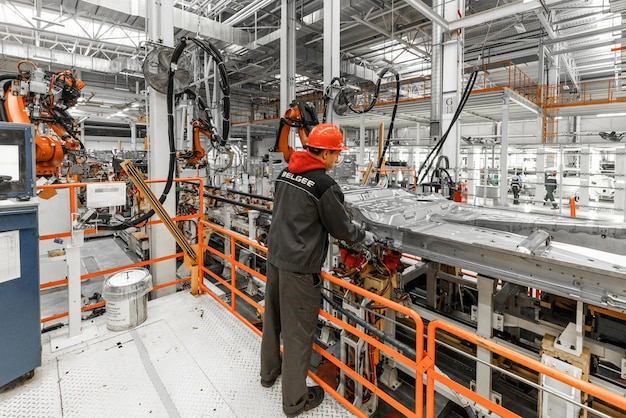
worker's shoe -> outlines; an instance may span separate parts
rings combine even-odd
[[[304,405],[299,411],[290,414],[285,412],[287,417],[295,417],[305,412],[315,408],[321,404],[324,398],[324,391],[321,387],[317,386],[308,387],[308,391],[306,397]]]

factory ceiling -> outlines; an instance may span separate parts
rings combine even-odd
[[[556,82],[575,86],[589,80],[621,78],[624,65],[622,42],[626,23],[622,23],[626,0],[466,0],[464,11],[458,11],[459,19],[445,19],[433,11],[431,1],[411,0],[341,0],[340,51],[344,76],[350,76],[353,69],[366,69],[375,74],[391,66],[404,79],[428,76],[431,70],[433,24],[443,28],[444,43],[451,33],[461,33],[463,38],[463,61],[468,68],[501,61],[511,61],[533,80],[548,83],[546,74],[539,71],[539,56],[543,52],[546,58],[544,68],[552,67]],[[96,117],[126,116],[129,120],[136,117],[146,88],[141,71],[141,63],[154,40],[146,39],[146,2],[142,0],[13,0],[0,3],[1,69],[5,72],[15,72],[17,60],[27,58],[52,70],[71,68],[79,72],[85,83],[86,108]],[[244,107],[279,98],[280,79],[280,0],[173,0],[174,37],[200,36],[214,43],[224,55],[233,93],[234,108]],[[302,95],[323,90],[323,0],[300,0],[296,2],[297,52],[297,92]],[[407,117],[414,124],[417,118]]]

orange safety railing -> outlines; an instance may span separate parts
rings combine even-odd
[[[479,66],[478,73],[479,77],[474,87],[474,93],[500,90],[507,87],[536,104],[539,105],[541,102],[539,85],[511,61],[498,61],[500,62],[487,63]],[[466,72],[471,71],[468,68]]]
[[[509,88],[537,105],[547,109],[563,107],[620,102],[626,102],[626,78],[584,82],[578,84],[540,85],[521,69],[511,61],[499,61],[478,66],[479,76],[474,88],[474,94],[499,90]],[[277,120],[281,117],[284,110],[278,109],[279,103],[278,98],[271,98],[260,104],[250,111],[232,112],[231,119],[234,125],[258,121]],[[402,96],[398,103],[409,103],[429,99],[431,94],[431,80],[429,76],[400,80]],[[392,104],[395,99],[395,82],[381,84],[379,100],[376,106],[383,106]],[[320,115],[323,110],[323,94],[320,92],[316,94],[299,95],[296,100],[312,102]],[[464,73],[470,73],[475,68],[467,68]],[[365,94],[374,87],[364,89]]]
[[[462,340],[499,355],[511,361],[536,372],[550,377],[589,395],[594,398],[602,400],[613,406],[622,409],[626,409],[626,398],[619,394],[599,386],[575,377],[515,351],[503,345],[486,338],[478,336],[475,332],[471,332],[441,320],[434,320],[428,324],[427,353],[436,364],[437,344],[437,331],[440,330],[458,337]],[[483,405],[488,404],[491,410],[505,418],[520,416],[491,401],[488,401],[469,389],[448,378],[433,367],[427,371],[426,401],[427,417],[434,417],[434,409],[435,382],[439,382],[471,400]],[[583,409],[594,410],[586,405],[580,405]]]
[[[335,365],[350,379],[358,383],[405,416],[434,418],[434,403],[435,383],[439,382],[477,406],[505,418],[520,417],[501,405],[483,397],[472,390],[452,380],[436,369],[435,364],[437,352],[437,331],[442,330],[470,343],[490,351],[537,372],[544,374],[618,407],[626,408],[626,400],[617,394],[547,366],[536,360],[488,339],[483,338],[462,328],[441,320],[431,321],[425,334],[422,320],[416,312],[409,308],[331,275],[322,272],[322,278],[334,286],[369,299],[376,304],[392,310],[412,320],[416,337],[415,346],[416,358],[411,358],[397,351],[366,332],[361,331],[354,326],[322,310],[319,314],[330,323],[364,341],[382,352],[389,358],[412,371],[416,379],[415,395],[415,403],[408,406],[395,399],[366,378],[316,344],[313,348],[328,361]],[[240,234],[206,221],[201,221],[202,226],[218,234],[228,242],[229,255],[205,244],[201,244],[202,252],[208,251],[211,256],[219,257],[230,270],[230,276],[223,277],[202,266],[200,277],[200,288],[202,292],[210,294],[214,299],[260,336],[262,332],[252,323],[237,311],[237,301],[241,299],[262,313],[264,309],[259,303],[237,288],[237,271],[245,272],[262,281],[266,280],[262,274],[235,259],[238,248],[244,248],[265,259],[266,247]],[[359,418],[367,415],[310,371],[309,376]],[[224,288],[226,295],[221,297],[204,284],[204,277],[211,279]],[[422,335],[427,335],[427,346],[424,352]],[[425,382],[425,394],[424,387],[420,381]],[[407,255],[402,255],[407,258],[414,258]]]
[[[265,276],[241,263],[234,257],[237,247],[252,247],[260,253],[265,254],[267,248],[239,234],[208,222],[201,221],[205,228],[213,230],[229,240],[229,255],[203,244],[201,248],[222,259],[230,266],[230,275],[229,280],[223,278],[206,268],[202,268],[200,288],[213,296],[215,300],[250,327],[256,334],[261,335],[260,331],[236,310],[237,298],[241,298],[262,313],[265,308],[237,288],[237,270],[239,269],[265,282]],[[430,360],[424,356],[423,346],[424,342],[422,338],[416,338],[415,347],[416,358],[412,359],[390,347],[366,333],[324,311],[319,312],[327,320],[337,326],[362,339],[372,346],[382,351],[389,357],[415,371],[418,380],[429,366]],[[359,383],[393,407],[406,416],[422,417],[423,412],[422,408],[423,390],[423,385],[416,385],[415,394],[416,403],[409,408],[398,401],[320,347],[316,345],[314,349],[329,361],[336,365],[351,379]],[[370,299],[377,304],[391,309],[413,320],[415,324],[415,335],[423,335],[424,326],[422,321],[415,311],[330,275],[323,273],[321,277],[336,286]],[[348,409],[357,416],[366,417],[360,410],[314,374],[309,372],[310,377],[331,394]],[[230,303],[226,302],[212,292],[203,283],[203,274],[207,274],[231,292]]]
[[[562,108],[566,107],[621,102],[626,102],[626,90],[622,87],[626,85],[626,77],[622,77],[605,80],[582,82],[577,85],[570,84],[548,85],[543,87],[546,89],[546,96],[543,105],[546,108]]]
[[[180,253],[174,253],[160,257],[135,263],[118,266],[81,275],[80,279],[81,283],[87,280],[97,277],[112,274],[125,269],[148,266],[154,264],[167,260],[184,257],[182,252]],[[79,189],[86,187],[88,183],[70,183],[66,184],[43,185],[37,187],[38,190],[55,189],[53,190],[68,189],[68,193],[70,213],[76,213],[77,194]],[[39,241],[53,240],[56,238],[66,238],[72,235],[71,230],[50,234],[40,235]],[[200,209],[197,214],[173,217],[173,221],[180,221],[196,219],[200,219],[203,212],[203,199],[199,199]],[[187,277],[153,286],[152,291],[158,290],[169,286],[173,286],[191,280]],[[40,285],[40,290],[68,284],[68,278],[44,283]],[[41,322],[45,323],[68,316],[69,312],[65,311],[41,318]],[[203,191],[203,180],[200,178],[186,178],[182,179],[175,179],[174,182],[197,182],[199,190]],[[95,303],[81,307],[81,311],[86,312],[106,305],[105,301]],[[93,228],[84,230],[85,237],[95,234],[99,231]],[[144,224],[149,225],[162,224],[161,220],[157,219]],[[149,180],[145,183],[156,183],[165,182],[165,180]],[[49,259],[54,260],[54,256]]]

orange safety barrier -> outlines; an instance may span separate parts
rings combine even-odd
[[[244,293],[237,289],[236,278],[236,270],[240,269],[266,282],[265,276],[241,263],[234,258],[202,243],[201,248],[223,259],[230,267],[230,280],[226,280],[204,267],[201,270],[200,288],[205,292],[210,294],[219,303],[259,335],[262,333],[240,314],[236,310],[236,301],[238,297],[255,307],[258,311],[263,312],[264,308]],[[382,351],[390,357],[416,371],[418,380],[423,372],[431,361],[423,356],[423,339],[416,338],[416,348],[417,358],[413,360],[358,329],[324,311],[320,311],[321,315],[330,322],[344,329]],[[359,374],[315,344],[314,349],[329,361],[336,365],[351,379],[362,384],[366,388],[406,416],[422,417],[423,385],[416,385],[416,402],[411,409],[406,407]],[[367,291],[333,276],[323,273],[322,277],[336,285],[367,298],[380,305],[393,309],[402,314],[413,319],[416,324],[415,335],[423,335],[423,324],[421,318],[413,311],[404,306]],[[203,220],[204,227],[211,229],[228,238],[230,255],[236,254],[237,242],[242,246],[251,247],[265,254],[267,248],[239,234]],[[367,417],[360,410],[310,371],[309,376],[358,417]],[[203,284],[202,275],[206,273],[231,292],[230,304],[226,303],[219,297],[212,293],[208,287]]]
[[[183,253],[174,253],[172,254],[135,263],[115,267],[84,274],[80,277],[81,282],[88,280],[92,278],[114,273],[122,270],[150,265],[167,260],[183,257]],[[37,186],[37,190],[54,189],[68,189],[69,193],[69,201],[70,213],[76,213],[77,191],[80,188],[84,188],[90,183],[69,183],[65,184],[58,184]],[[58,238],[66,238],[72,235],[72,231],[65,231],[57,233],[38,236],[40,241],[51,240]],[[173,217],[173,221],[179,221],[195,219],[200,219],[203,212],[203,199],[199,199],[200,209],[197,214]],[[68,284],[68,278],[45,283],[40,285],[40,290]],[[171,281],[154,286],[151,291],[174,285],[191,280],[191,277]],[[68,316],[68,312],[66,311],[41,318],[41,323],[45,323]],[[182,179],[175,179],[174,182],[197,182],[199,190],[203,190],[203,180],[200,178],[186,178]],[[106,305],[104,301],[81,307],[81,312],[89,311]],[[85,237],[86,236],[99,232],[93,228],[84,230]],[[157,220],[146,222],[145,225],[153,225],[162,223],[158,218]],[[150,180],[145,183],[152,183],[165,182],[165,180]]]
[[[422,338],[416,338],[415,347],[416,358],[412,359],[397,351],[365,332],[321,310],[320,314],[324,319],[385,353],[385,355],[413,371],[417,382],[426,381],[425,405],[424,403],[423,385],[416,383],[414,405],[406,406],[386,393],[364,377],[316,344],[313,348],[327,360],[335,365],[345,373],[346,377],[358,383],[402,414],[408,417],[421,417],[425,414],[426,418],[434,418],[434,401],[435,383],[439,382],[482,408],[505,418],[519,417],[520,416],[498,404],[481,396],[470,389],[450,379],[435,368],[437,330],[442,330],[480,347],[484,348],[531,369],[565,383],[619,407],[626,408],[626,400],[619,395],[551,368],[532,358],[526,356],[493,341],[478,336],[452,324],[439,320],[431,321],[428,327],[426,352],[424,350]],[[201,250],[221,258],[230,268],[230,276],[224,278],[203,267],[200,274],[200,288],[204,293],[208,293],[219,303],[260,336],[261,331],[235,310],[237,299],[244,300],[259,311],[263,312],[263,307],[243,292],[237,289],[237,270],[243,271],[265,282],[265,277],[257,271],[241,263],[233,256],[239,247],[255,252],[259,256],[264,257],[267,248],[242,235],[206,221],[201,221],[204,227],[214,231],[229,241],[228,248],[230,255],[201,243]],[[409,308],[326,273],[322,273],[323,279],[342,289],[372,300],[376,304],[395,311],[413,320],[417,337],[423,335],[424,327],[421,319],[417,313]],[[364,413],[310,371],[309,376],[354,414],[359,417],[366,417]],[[216,295],[202,282],[205,274],[216,281],[230,292],[229,303]]]
[[[604,388],[583,380],[544,364],[539,361],[519,353],[503,345],[441,320],[435,320],[428,323],[427,352],[434,362],[437,351],[436,346],[436,340],[437,330],[441,330],[458,337],[463,340],[494,353],[539,373],[550,377],[570,386],[619,408],[626,409],[626,398],[619,394],[610,391]],[[427,417],[434,417],[434,383],[438,381],[469,399],[483,405],[488,404],[491,410],[505,418],[520,416],[491,401],[485,399],[475,393],[438,372],[434,367],[427,371],[427,389],[426,399]],[[583,408],[592,409],[582,404]]]
[[[576,200],[575,196],[571,196],[569,200],[570,206],[570,217],[575,218],[576,216]]]

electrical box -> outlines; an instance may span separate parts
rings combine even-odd
[[[0,202],[0,310],[0,383],[1,387],[23,376],[32,376],[33,370],[41,365],[41,338],[39,272],[39,247],[38,242],[37,207],[34,203],[18,202],[8,200]]]

